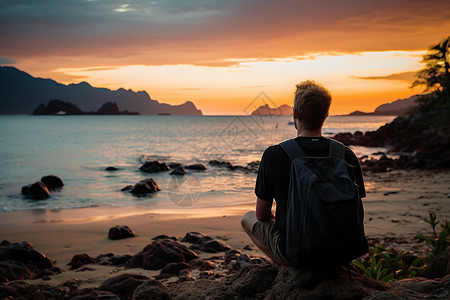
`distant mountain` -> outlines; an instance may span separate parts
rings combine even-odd
[[[348,115],[401,115],[407,113],[413,108],[418,105],[417,99],[422,95],[415,95],[405,99],[399,99],[390,103],[383,104],[377,107],[374,111],[369,113],[360,111],[354,111]]]
[[[95,111],[106,102],[114,102],[123,110],[134,111],[144,114],[198,115],[202,115],[201,110],[197,109],[193,102],[188,101],[180,105],[172,105],[160,103],[156,100],[151,99],[147,92],[143,91],[135,92],[131,90],[126,90],[122,88],[114,90],[93,87],[85,81],[78,84],[73,84],[65,85],[49,79],[36,78],[28,74],[13,67],[8,67],[4,66],[0,68],[0,114],[31,114],[36,107],[53,99],[59,99],[63,101],[72,103],[84,111]]]
[[[292,113],[292,109],[290,106],[286,105],[282,105],[277,108],[270,108],[268,104],[261,106],[251,113],[251,115],[266,116],[270,115],[271,116],[290,116]]]

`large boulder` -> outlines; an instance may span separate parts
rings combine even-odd
[[[160,191],[160,189],[157,183],[151,178],[147,179],[145,179],[137,183],[132,187],[130,189],[130,193],[134,194],[135,195],[144,195]]]
[[[140,268],[152,270],[158,270],[170,263],[189,262],[199,256],[197,254],[182,244],[171,239],[158,239],[153,241],[153,243],[148,245],[140,252],[132,257],[128,265],[129,268]]]
[[[21,191],[23,195],[24,195],[28,198],[36,200],[41,200],[46,199],[50,197],[50,193],[47,187],[43,182],[39,181],[32,184],[25,186],[23,186]]]
[[[60,188],[64,186],[64,182],[63,181],[60,177],[53,175],[48,175],[41,178],[41,182],[42,182],[50,189],[56,188]]]
[[[117,240],[130,237],[135,237],[136,235],[133,230],[129,227],[125,225],[120,226],[118,225],[115,226],[109,229],[108,238],[112,240]]]
[[[150,279],[144,275],[132,274],[122,274],[117,276],[110,278],[103,282],[98,288],[98,290],[103,291],[108,291],[113,293],[121,298],[126,300],[131,299],[134,291],[137,287]]]
[[[0,277],[4,280],[1,280],[5,282],[13,280],[26,279],[34,278],[36,277],[36,273],[32,272],[25,264],[19,261],[11,260],[2,260],[4,261],[0,261]]]
[[[151,161],[149,162],[145,162],[140,168],[141,171],[151,173],[166,171],[170,170],[170,168],[166,163],[162,163],[158,161]]]
[[[1,243],[0,250],[0,276],[9,280],[37,278],[41,277],[45,269],[54,268],[54,263],[45,255],[33,249],[33,246],[29,243],[24,242],[20,243],[10,243],[5,241]]]

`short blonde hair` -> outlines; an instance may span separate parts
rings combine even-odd
[[[331,104],[331,95],[327,89],[311,80],[308,80],[296,85],[296,89],[294,101],[294,107],[298,113],[298,120],[303,128],[309,130],[316,130],[321,128],[328,114],[329,108]]]

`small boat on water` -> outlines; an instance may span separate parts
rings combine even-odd
[[[56,115],[66,115],[66,112],[62,110],[61,110],[57,112]]]

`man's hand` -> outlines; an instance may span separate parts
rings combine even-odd
[[[267,221],[265,220],[275,219],[274,213],[273,213],[271,208],[272,208],[273,201],[267,201],[257,198],[256,209],[256,218],[260,221]]]

